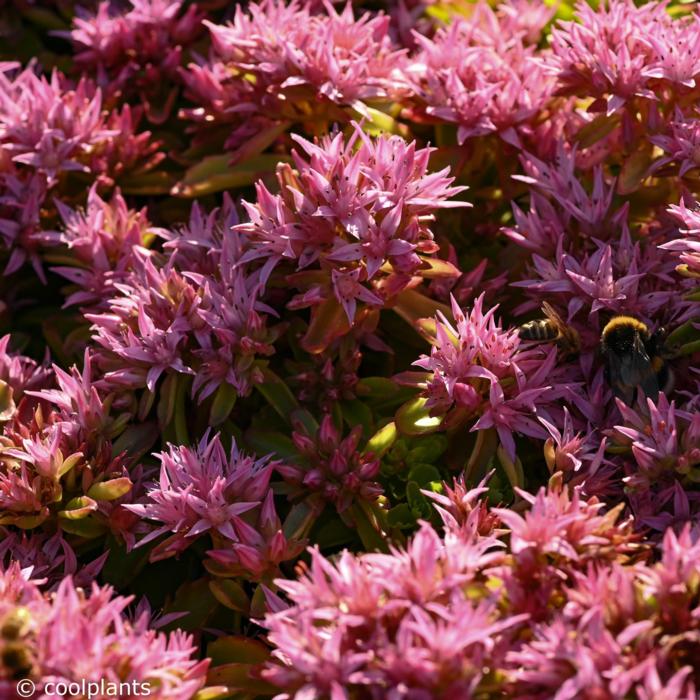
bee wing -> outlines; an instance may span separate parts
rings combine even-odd
[[[657,377],[645,348],[640,338],[636,338],[631,352],[622,355],[612,352],[607,354],[608,372],[615,395],[629,405],[634,403],[636,390],[638,386],[647,397],[656,398],[659,390]]]

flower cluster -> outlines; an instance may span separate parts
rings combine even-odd
[[[200,29],[202,17],[194,3],[183,10],[183,0],[133,0],[131,7],[115,14],[111,2],[100,2],[94,15],[79,16],[75,18],[72,31],[66,33],[76,47],[75,60],[77,67],[89,70],[109,100],[136,96],[144,103],[149,121],[160,123],[166,119],[178,92],[176,81],[182,60],[183,48],[193,43]]]
[[[122,502],[139,478],[138,470],[130,472],[131,461],[125,453],[114,454],[113,440],[123,432],[130,417],[127,412],[115,416],[110,411],[111,398],[100,396],[93,382],[91,356],[86,351],[83,371],[79,372],[75,367],[69,373],[54,365],[52,379],[59,388],[24,389],[24,395],[5,423],[0,438],[0,523],[26,530],[40,529],[49,532],[57,530],[83,538],[97,538],[110,531],[128,541],[133,540],[133,519],[124,518]]]
[[[251,148],[246,142],[250,139],[263,142],[278,135],[279,125],[291,122],[306,124],[312,132],[317,132],[320,123],[338,120],[348,121],[351,114],[367,114],[367,105],[391,99],[402,81],[400,69],[404,60],[404,52],[396,47],[389,37],[389,17],[366,13],[355,19],[350,2],[341,13],[328,2],[323,4],[324,13],[315,12],[310,2],[275,0],[265,0],[260,3],[250,3],[246,10],[239,6],[231,23],[223,25],[207,22],[212,40],[212,50],[208,61],[192,64],[183,73],[190,97],[199,107],[186,111],[186,116],[201,123],[220,122],[232,124],[235,129],[226,142],[229,148]]]
[[[95,586],[88,592],[76,587],[70,576],[65,578],[52,596],[43,595],[37,582],[27,578],[16,563],[0,572],[0,644],[2,659],[0,666],[0,689],[4,697],[15,698],[18,679],[29,679],[36,685],[38,698],[47,699],[54,694],[43,686],[50,681],[55,683],[92,682],[99,689],[94,697],[104,698],[117,694],[127,697],[125,689],[137,687],[136,696],[143,687],[150,689],[150,694],[161,699],[188,700],[204,687],[208,661],[199,662],[193,657],[194,647],[192,637],[179,631],[167,635],[149,629],[150,618],[145,614],[130,622],[125,613],[131,599],[118,596],[108,587]]]
[[[315,435],[308,435],[302,424],[292,434],[292,439],[299,453],[298,464],[287,464],[278,466],[277,471],[300,492],[318,492],[322,498],[335,504],[339,512],[346,510],[356,498],[375,501],[382,491],[381,487],[375,480],[379,473],[380,462],[372,454],[363,453],[358,450],[362,432],[361,426],[355,426],[348,437],[342,438],[330,415],[325,415]]]
[[[273,471],[279,465],[268,458],[256,459],[239,451],[234,442],[228,456],[218,435],[211,439],[206,436],[195,448],[169,446],[168,452],[160,454],[160,477],[148,488],[146,503],[127,506],[130,511],[148,520],[160,523],[138,544],[143,545],[167,533],[173,533],[150,551],[151,560],[163,559],[180,553],[203,535],[208,535],[214,548],[208,553],[214,563],[213,568],[218,574],[230,576],[243,575],[257,580],[275,573],[280,562],[296,557],[301,549],[301,544],[287,539],[281,529],[281,522],[276,513],[270,479]]]
[[[296,170],[282,164],[276,174],[282,192],[273,195],[262,182],[257,184],[257,203],[245,203],[250,222],[240,224],[236,229],[251,238],[251,250],[246,257],[291,262],[293,274],[287,279],[301,292],[290,301],[291,308],[314,307],[314,317],[335,321],[335,328],[325,328],[327,334],[341,335],[347,327],[337,317],[337,308],[351,325],[361,309],[380,308],[411,284],[413,277],[452,276],[456,272],[452,266],[431,257],[438,249],[428,225],[436,209],[465,206],[464,202],[449,200],[464,188],[452,187],[447,169],[434,173],[428,171],[429,149],[420,149],[398,137],[371,139],[357,125],[347,141],[341,133],[313,144],[300,137],[294,138],[305,154],[294,152]]]
[[[86,316],[93,324],[95,340],[105,349],[98,357],[107,372],[104,378],[106,384],[116,389],[147,389],[154,393],[158,379],[164,373],[194,376],[192,390],[202,400],[223,386],[229,386],[242,395],[247,394],[254,383],[261,381],[262,376],[257,357],[273,354],[274,331],[267,328],[266,319],[275,312],[261,301],[265,268],[254,270],[244,264],[245,242],[240,235],[229,230],[235,218],[235,210],[228,206],[205,220],[198,209],[194,210],[188,227],[178,232],[165,233],[170,248],[176,252],[165,259],[144,249],[133,248],[128,252],[132,269],[114,286],[115,294],[107,302],[107,309],[102,313],[93,313]],[[198,257],[205,263],[200,271]]]
[[[543,427],[533,416],[544,411],[544,418],[548,415],[545,409],[566,394],[568,388],[565,384],[555,385],[553,378],[557,353],[555,347],[545,351],[522,348],[517,330],[503,330],[494,317],[496,307],[484,312],[482,295],[467,316],[453,299],[452,306],[453,323],[441,312],[437,318],[435,342],[430,355],[424,356],[413,364],[425,370],[425,374],[409,372],[398,378],[402,381],[422,387],[426,407],[432,415],[443,417],[443,427],[455,428],[462,425],[470,425],[473,431],[495,429],[504,448],[512,460],[516,454],[513,432],[539,438],[547,436]]]
[[[647,565],[630,529],[614,512],[602,514],[600,502],[585,501],[553,484],[533,497],[522,494],[532,505],[524,516],[506,508],[489,511],[479,497],[483,489],[449,491],[438,499],[461,513],[460,522],[443,509],[446,531],[442,536],[425,523],[404,549],[385,554],[342,554],[333,562],[312,549],[310,567],[301,569],[298,580],[278,582],[291,603],[275,597],[265,623],[278,649],[263,675],[284,690],[284,698],[331,695],[348,698],[355,689],[377,694],[384,687],[401,688],[407,696],[505,694],[514,697],[547,697],[564,689],[573,697],[594,688],[597,694],[620,698],[634,689],[640,697],[653,697],[666,682],[677,691],[672,697],[691,697],[695,686],[688,649],[694,646],[697,609],[697,548],[686,531],[678,537],[671,532],[664,537],[661,561]],[[679,646],[674,639],[679,631],[684,641]],[[676,584],[677,596],[668,592]]]
[[[232,696],[309,700],[469,698],[686,700],[698,694],[700,483],[700,17],[694,4],[677,0],[399,0],[339,4],[330,0],[0,0],[0,313],[0,698],[14,697],[16,680],[28,678],[47,699],[46,679],[152,680],[155,696],[192,700]],[[152,632],[176,619],[194,638]],[[3,590],[26,600],[2,611]],[[131,616],[120,595],[144,596]]]
[[[448,27],[438,29],[434,37],[416,36],[420,51],[406,68],[415,101],[415,117],[457,124],[457,139],[461,143],[470,138],[496,133],[507,142],[520,147],[520,134],[531,136],[539,114],[545,109],[552,95],[553,85],[541,61],[536,58],[534,48],[526,44],[529,35],[517,25],[518,6],[509,6],[501,22],[495,13],[484,3],[477,3],[470,19],[457,20]]]
[[[71,193],[76,185],[94,181],[104,186],[112,185],[117,178],[129,173],[144,172],[156,166],[161,158],[148,132],[136,133],[137,118],[128,105],[111,112],[104,112],[101,91],[84,77],[74,88],[63,75],[54,70],[49,78],[38,75],[33,65],[19,72],[15,66],[4,64],[0,73],[0,143],[3,153],[0,169],[0,232],[6,247],[13,251],[6,268],[7,274],[16,270],[29,259],[41,278],[45,277],[37,254],[40,246],[37,236],[42,229],[43,208],[51,205],[49,194]]]
[[[638,97],[654,101],[658,93],[666,89],[682,92],[695,87],[695,77],[700,71],[700,51],[697,44],[699,25],[693,16],[674,22],[667,13],[663,3],[647,3],[639,7],[629,0],[611,0],[596,11],[584,3],[577,5],[578,21],[565,22],[552,31],[552,54],[547,66],[557,78],[559,92],[595,98],[597,110],[612,114]]]
[[[134,267],[137,249],[147,245],[155,233],[149,223],[144,209],[137,212],[129,209],[124,199],[117,189],[110,201],[103,200],[94,186],[89,192],[85,210],[72,209],[57,201],[57,207],[62,220],[60,230],[44,231],[37,238],[47,246],[64,248],[66,255],[54,257],[63,264],[52,269],[72,283],[77,289],[66,298],[66,305],[78,304],[83,307],[99,308],[106,305],[106,301],[117,292],[115,284],[126,281],[128,274]]]

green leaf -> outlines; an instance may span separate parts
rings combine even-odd
[[[512,487],[524,488],[524,474],[521,462],[516,456],[514,461],[507,455],[505,450],[500,444],[497,450],[497,456]]]
[[[4,381],[0,381],[0,422],[5,422],[9,420],[13,417],[16,410],[16,406],[13,397],[13,390],[11,386]]]
[[[434,279],[455,278],[460,276],[460,271],[451,262],[437,258],[429,258],[421,257],[422,263],[421,267],[417,270],[417,274],[426,279]]]
[[[217,426],[225,422],[233,409],[238,395],[234,387],[227,383],[222,383],[215,393],[213,402],[210,411],[209,421],[211,426]]]
[[[395,304],[393,308],[396,313],[412,327],[425,335],[425,323],[420,323],[426,319],[432,320],[439,310],[443,313],[448,320],[452,320],[452,315],[450,307],[434,300],[412,289],[408,289],[401,292],[396,298]]]
[[[133,174],[119,180],[119,185],[123,193],[127,195],[139,196],[167,195],[176,183],[175,176],[162,170],[158,170],[149,172]]]
[[[227,686],[229,690],[240,690],[259,695],[268,696],[276,693],[280,690],[251,674],[257,667],[257,665],[234,663],[211,667],[207,676],[207,683],[212,684],[221,684]]]
[[[282,529],[284,534],[287,539],[305,539],[310,528],[320,513],[323,506],[307,499],[293,506],[284,521]]]
[[[210,642],[207,646],[207,656],[212,659],[212,664],[216,666],[234,662],[248,664],[257,664],[262,663],[270,657],[270,648],[257,640],[241,636],[224,636]]]
[[[78,520],[86,517],[97,509],[97,503],[91,498],[87,496],[80,496],[72,499],[66,504],[65,508],[58,513],[59,517],[70,520]]]
[[[229,688],[226,686],[209,686],[196,692],[192,699],[193,700],[216,700],[221,698],[225,698],[230,696]]]
[[[199,631],[206,626],[208,620],[218,606],[218,602],[209,588],[209,581],[203,577],[195,581],[187,582],[179,587],[172,601],[166,607],[166,612],[177,612],[186,611],[188,614],[172,622],[172,628],[179,628],[189,631]]]
[[[352,428],[357,425],[361,425],[366,436],[371,431],[373,420],[372,412],[368,406],[363,402],[357,399],[342,401],[340,404],[343,416],[348,426]]]
[[[241,584],[231,579],[224,579],[222,580],[214,580],[209,582],[209,587],[216,600],[227,608],[243,613],[244,615],[248,615],[250,605],[250,601]]]
[[[120,477],[112,480],[95,483],[91,486],[87,492],[87,496],[98,501],[110,501],[118,499],[130,491],[132,487],[132,481],[127,477]]]
[[[303,349],[312,354],[317,354],[323,352],[335,338],[345,334],[349,329],[347,317],[340,303],[333,297],[329,297],[313,309],[310,325],[305,335],[300,342]]]
[[[291,161],[288,157],[275,154],[263,154],[234,165],[229,164],[231,159],[229,154],[207,156],[188,169],[181,181],[172,188],[171,192],[172,196],[191,198],[198,197],[223,191],[249,186],[268,173],[274,172],[278,163]]]
[[[67,29],[66,22],[58,15],[48,9],[30,5],[22,7],[21,13],[28,21],[43,29],[50,30],[60,30]]]
[[[665,344],[669,347],[676,347],[692,341],[698,339],[700,335],[700,331],[694,327],[694,323],[692,321],[688,321],[678,327],[666,337]]]
[[[230,154],[230,165],[243,164],[250,159],[257,156],[268,147],[282,134],[290,128],[291,122],[286,121],[282,122],[274,123],[269,126],[258,131],[244,143],[237,148],[234,152]]]
[[[416,518],[429,518],[432,513],[432,508],[426,497],[421,492],[421,486],[414,481],[408,481],[406,488],[406,495],[408,504],[412,512]]]
[[[423,397],[417,397],[402,405],[396,413],[395,420],[397,428],[402,434],[415,436],[428,434],[438,431],[444,418],[431,416],[428,408],[426,407],[427,399]]]
[[[346,546],[351,543],[356,539],[356,532],[338,517],[336,516],[329,519],[325,518],[320,522],[315,525],[310,535],[310,539],[322,550],[337,549],[335,548]]]
[[[680,347],[678,351],[678,355],[683,356],[693,354],[696,352],[700,351],[700,340],[696,341],[687,343]]]
[[[581,148],[588,148],[604,138],[614,130],[619,125],[619,117],[617,114],[613,115],[601,114],[595,118],[578,131],[576,138]]]
[[[171,423],[174,416],[177,396],[177,391],[178,375],[173,373],[166,376],[160,387],[157,411],[159,424],[162,430]]]
[[[42,524],[47,518],[49,514],[41,514],[39,515],[26,515],[22,516],[18,515],[8,515],[0,516],[0,524],[5,525],[13,525],[21,529],[27,530],[31,530]]]
[[[136,461],[140,460],[146,453],[150,451],[158,438],[159,434],[158,425],[153,421],[130,425],[126,429],[113,444],[112,455],[116,456],[125,452]]]
[[[96,520],[92,516],[79,520],[72,520],[64,518],[60,518],[60,528],[64,531],[86,539],[92,539],[104,535],[108,530],[105,524]]]
[[[395,423],[392,421],[381,428],[369,439],[363,451],[366,454],[370,453],[376,458],[380,458],[390,449],[397,439],[398,433]]]
[[[439,471],[434,465],[427,463],[418,463],[411,468],[407,476],[408,480],[418,483],[423,488],[427,487],[431,482],[440,481],[442,480],[442,476]]]
[[[421,462],[425,462],[433,464],[444,454],[448,447],[448,439],[446,435],[442,434],[435,434],[427,436],[420,440],[418,445],[414,448],[410,449],[406,457],[407,461],[412,464]]]
[[[101,573],[101,580],[119,589],[125,589],[139,575],[148,562],[150,551],[150,546],[139,547],[127,552],[125,546],[111,534],[106,538],[105,549],[109,554]]]
[[[385,399],[398,393],[399,388],[393,380],[382,377],[367,377],[360,380],[356,386],[356,394],[361,397]]]
[[[245,432],[245,441],[257,454],[264,455],[273,453],[277,456],[283,459],[288,459],[299,456],[292,440],[282,433],[255,429],[251,428]]]
[[[411,510],[408,504],[402,503],[390,509],[387,515],[387,521],[390,527],[404,529],[413,528],[416,523],[416,519]]]
[[[645,146],[631,154],[624,163],[618,178],[617,187],[617,192],[621,195],[627,195],[636,191],[641,185],[643,180],[648,176],[649,170],[652,160],[652,149]]]
[[[296,399],[291,391],[284,381],[269,369],[267,368],[263,370],[264,382],[256,384],[256,388],[262,395],[276,412],[290,425],[292,413],[300,407]]]
[[[494,428],[490,428],[477,431],[475,443],[466,465],[464,474],[466,483],[471,484],[480,480],[485,476],[487,468],[496,453],[499,443],[497,432]]]
[[[388,551],[388,544],[386,538],[375,527],[369,519],[362,506],[364,504],[354,503],[348,510],[353,520],[354,524],[366,551],[379,551],[384,552]]]

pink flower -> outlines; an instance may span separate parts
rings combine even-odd
[[[371,503],[382,493],[382,488],[376,480],[379,474],[380,462],[370,453],[364,453],[358,449],[363,427],[357,424],[344,439],[330,414],[325,414],[316,434],[311,436],[302,425],[297,425],[291,436],[300,458],[290,460],[288,464],[280,465],[276,468],[284,479],[294,485],[296,491],[301,494],[318,492],[322,498],[335,504],[339,512],[343,512],[357,499],[363,499]]]
[[[428,173],[429,149],[419,149],[396,136],[367,137],[356,124],[352,136],[346,141],[342,134],[325,138],[316,145],[294,135],[307,157],[294,151],[296,172],[284,165],[277,168],[281,193],[273,196],[261,181],[257,184],[257,204],[244,203],[251,220],[235,228],[251,238],[251,250],[243,259],[258,258],[291,261],[295,269],[303,272],[290,278],[303,293],[291,302],[297,305],[319,304],[332,297],[341,305],[350,324],[354,321],[359,303],[377,309],[408,285],[411,279],[429,268],[429,256],[438,250],[428,225],[438,208],[465,206],[463,202],[447,200],[464,189],[452,186],[446,170]]]
[[[8,569],[12,562],[18,563],[23,570],[31,570],[32,577],[39,584],[39,578],[43,581],[42,585],[54,590],[65,577],[71,576],[76,585],[82,587],[89,587],[98,575],[108,556],[107,551],[86,565],[79,565],[75,551],[60,532],[51,536],[34,532],[28,535],[26,532],[21,534],[5,530],[0,546],[0,565]]]
[[[234,443],[228,457],[217,434],[213,439],[203,438],[195,448],[169,446],[169,451],[158,455],[161,465],[159,482],[153,484],[148,493],[149,503],[128,506],[130,510],[145,518],[162,524],[141,541],[141,546],[167,532],[176,532],[177,538],[171,538],[169,556],[192,543],[197,536],[209,532],[232,541],[237,541],[233,518],[260,505],[262,497],[266,493],[274,464],[268,459],[256,460],[240,452]]]
[[[672,251],[676,254],[680,262],[676,269],[679,273],[692,278],[700,276],[700,210],[698,210],[698,203],[694,201],[686,203],[682,199],[679,205],[671,205],[667,211],[684,226],[679,231],[682,235],[661,245],[660,248]]]
[[[483,313],[483,294],[477,300],[467,316],[452,299],[452,314],[455,320],[454,326],[443,314],[438,313],[435,344],[429,356],[423,356],[414,364],[428,372],[419,378],[412,373],[398,376],[398,380],[419,385],[433,415],[446,415],[447,425],[471,424],[471,431],[495,428],[504,448],[511,459],[515,459],[514,431],[536,438],[546,438],[546,432],[533,416],[545,409],[564,389],[563,385],[553,389],[553,373],[557,350],[553,347],[544,353],[538,349],[521,350],[517,330],[504,330],[495,320],[495,307]]]
[[[264,278],[274,265],[265,265],[260,269],[244,260],[245,242],[238,233],[222,233],[230,220],[230,205],[226,205],[217,234],[211,229],[220,213],[214,211],[209,219],[205,219],[198,208],[194,208],[189,226],[178,232],[158,232],[168,240],[167,248],[176,250],[175,254],[161,255],[136,247],[130,253],[130,269],[121,281],[112,283],[115,291],[104,312],[85,314],[92,323],[95,340],[105,349],[98,353],[101,366],[107,370],[103,383],[107,388],[136,389],[144,387],[153,392],[162,374],[194,375],[192,390],[203,400],[225,384],[232,386],[240,395],[245,395],[263,378],[257,357],[272,354],[276,331],[267,327],[267,316],[275,312],[261,300]],[[196,249],[200,246],[209,246],[206,251]],[[206,241],[213,234],[217,240]]]
[[[577,4],[578,21],[564,22],[552,31],[552,53],[546,62],[557,79],[560,93],[596,97],[601,104],[600,110],[613,114],[635,96],[656,99],[649,86],[650,72],[655,65],[654,54],[647,37],[656,35],[660,28],[671,23],[662,3],[649,3],[637,8],[631,0],[611,0],[595,10],[585,3]]]
[[[227,141],[228,148],[246,148],[246,141],[269,129],[274,138],[277,123],[349,120],[354,113],[366,114],[368,104],[385,100],[397,93],[404,52],[397,49],[389,37],[389,17],[366,13],[355,19],[351,3],[340,13],[328,2],[323,3],[321,12],[314,13],[310,3],[265,0],[260,3],[250,3],[245,11],[239,6],[231,23],[224,26],[206,22],[212,36],[212,49],[209,61],[191,65],[182,73],[192,100],[202,106],[185,114],[199,122],[232,122],[240,126]]]
[[[456,124],[458,128],[457,139],[461,143],[470,138],[497,132],[505,141],[520,147],[519,133],[531,133],[531,127],[538,114],[547,105],[552,93],[552,83],[535,57],[532,49],[524,45],[516,26],[510,20],[511,31],[502,29],[496,16],[487,5],[479,3],[471,20],[460,19],[437,31],[433,39],[416,35],[420,51],[405,71],[415,95],[411,100],[417,106],[411,110],[432,119]]]
[[[163,89],[177,78],[182,59],[183,48],[193,43],[199,33],[202,17],[196,5],[190,5],[183,13],[181,0],[132,0],[130,8],[115,13],[111,2],[100,2],[94,15],[80,12],[73,22],[73,30],[59,33],[71,39],[76,48],[75,63],[90,71],[109,98],[139,96],[146,107],[146,113],[151,121],[158,124],[165,119],[177,94],[177,88],[167,91]]]
[[[625,462],[626,488],[634,512],[642,523],[662,530],[670,524],[679,525],[695,519],[698,511],[698,497],[692,492],[695,480],[700,473],[700,414],[677,409],[673,401],[669,402],[664,394],[660,393],[656,403],[650,399],[637,411],[625,405],[618,405],[625,425],[615,425],[613,437],[617,443],[629,447],[632,459]]]
[[[111,201],[107,202],[98,196],[97,189],[94,185],[89,191],[86,210],[74,210],[57,201],[57,206],[63,222],[63,231],[45,231],[38,237],[44,244],[65,246],[76,264],[51,268],[78,287],[66,300],[66,305],[78,304],[100,308],[115,291],[115,283],[125,281],[128,272],[133,266],[136,248],[146,245],[157,230],[151,227],[143,210],[137,212],[129,209],[119,190],[115,191]]]
[[[170,445],[168,451],[158,455],[161,463],[159,481],[151,485],[145,503],[125,506],[128,510],[147,520],[155,521],[159,525],[139,542],[139,547],[167,533],[174,533],[158,544],[149,557],[152,561],[174,556],[190,546],[199,537],[208,534],[215,548],[208,552],[217,573],[224,576],[244,576],[257,580],[277,574],[279,562],[297,557],[304,544],[285,537],[274,504],[273,495],[269,485],[271,474],[278,465],[268,457],[257,459],[241,452],[233,441],[229,455],[225,451],[218,435],[211,439],[206,435],[195,448]]]
[[[334,564],[312,549],[311,564],[297,581],[276,581],[292,600],[290,606],[268,614],[265,620],[270,639],[277,647],[275,664],[269,664],[263,676],[284,690],[284,699],[335,693],[334,697],[344,697],[355,690],[380,694],[386,687],[403,688],[407,697],[434,697],[444,693],[456,697],[470,697],[484,678],[486,658],[490,667],[498,668],[504,649],[503,641],[524,620],[524,616],[498,616],[495,601],[475,580],[473,584],[474,597],[468,597],[464,589],[473,576],[473,568],[494,560],[487,552],[490,542],[444,541],[426,524],[409,543],[407,550],[381,555],[343,553]]]
[[[3,651],[18,653],[17,649],[24,650],[16,670],[18,678],[33,678],[37,689],[36,698],[47,700],[55,694],[44,691],[44,684],[50,682],[104,682],[108,693],[94,697],[105,698],[111,695],[110,688],[122,696],[119,683],[126,683],[140,690],[145,682],[152,690],[150,695],[163,700],[187,700],[205,686],[208,661],[199,662],[194,658],[196,650],[192,637],[178,630],[169,634],[156,632],[149,628],[149,615],[144,613],[132,622],[123,614],[131,599],[115,596],[112,588],[93,585],[89,592],[77,588],[70,577],[64,579],[54,594],[43,596],[35,582],[25,579],[17,564],[0,573],[0,614],[4,627]],[[11,680],[3,674],[0,678],[0,690],[4,697],[15,697],[16,679]]]
[[[680,177],[700,166],[700,119],[685,117],[680,109],[676,108],[674,118],[666,123],[666,133],[649,136],[650,142],[662,149],[666,154],[654,163],[653,169],[656,170],[673,163],[680,166],[678,173]]]

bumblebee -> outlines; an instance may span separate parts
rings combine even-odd
[[[34,661],[29,642],[31,633],[31,617],[27,608],[20,607],[13,610],[0,621],[0,675],[16,679],[27,677],[33,669]]]
[[[660,391],[667,392],[671,390],[673,385],[673,375],[664,358],[665,351],[664,344],[665,330],[661,328],[652,333],[644,323],[632,317],[626,316],[615,316],[604,327],[601,336],[601,351],[605,361],[606,378],[616,396],[629,406],[633,406],[641,395],[656,400]]]
[[[549,342],[556,343],[565,356],[576,355],[580,349],[580,340],[578,332],[573,328],[567,325],[549,303],[543,302],[542,307],[545,318],[533,320],[520,326],[519,331],[519,336],[522,340],[540,342]]]

